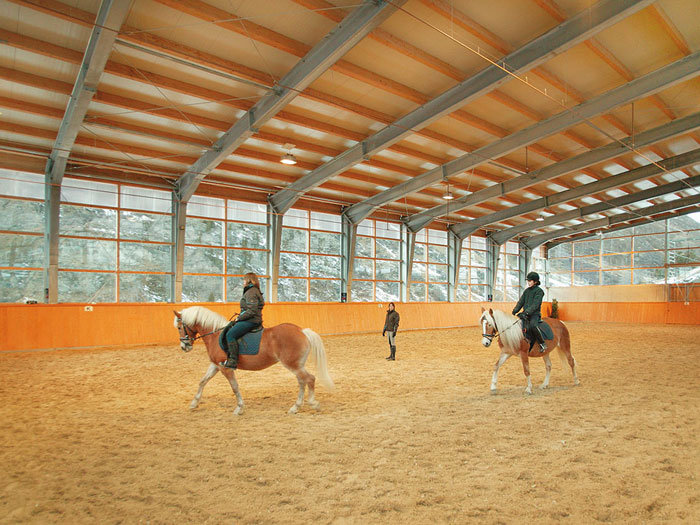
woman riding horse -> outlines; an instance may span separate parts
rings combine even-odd
[[[523,293],[513,310],[512,314],[521,318],[524,322],[526,330],[529,336],[530,340],[534,339],[539,343],[541,353],[545,351],[547,346],[541,333],[537,326],[541,320],[541,306],[544,295],[544,291],[539,287],[540,283],[539,275],[535,272],[529,272],[526,277],[528,287]],[[523,312],[518,314],[522,307]]]
[[[238,339],[245,334],[262,325],[262,310],[265,304],[264,299],[260,290],[258,276],[251,272],[244,275],[243,280],[244,288],[244,292],[240,302],[240,312],[235,323],[228,331],[226,335],[228,355],[228,358],[219,364],[227,368],[236,369],[238,365],[239,348],[238,347]]]

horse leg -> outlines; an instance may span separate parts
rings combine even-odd
[[[492,376],[492,380],[490,388],[491,391],[494,392],[497,390],[497,383],[498,373],[499,369],[511,355],[506,353],[501,353],[494,367],[494,371]]]
[[[521,359],[524,373],[527,379],[527,386],[524,393],[531,394],[532,392],[532,385],[530,373],[529,360],[527,348],[528,343],[526,342],[525,347],[521,347],[520,354]]]
[[[244,404],[237,381],[235,377],[234,369],[220,367],[222,372],[228,380],[237,399],[237,406],[234,411],[234,415],[239,415],[243,413],[244,409]]]
[[[308,385],[309,394],[308,403],[313,409],[317,409],[321,406],[315,399],[315,377],[303,368],[291,371],[296,375],[299,386],[299,394],[296,403],[287,411],[291,414],[296,414],[303,404],[304,396],[304,390]]]
[[[546,373],[545,378],[543,382],[540,386],[540,389],[544,389],[548,388],[549,384],[550,377],[552,365],[551,360],[548,354],[545,354],[543,357],[545,363],[546,369]]]
[[[189,408],[193,409],[197,408],[201,398],[204,388],[209,381],[218,371],[218,366],[212,363],[209,367],[207,371],[199,383],[199,388],[196,394],[190,404]]]

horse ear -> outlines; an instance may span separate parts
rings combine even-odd
[[[490,307],[489,309],[489,313],[493,318],[493,311]]]
[[[173,310],[174,313],[177,318],[181,319],[181,313],[175,310]]]
[[[482,306],[481,309],[482,314],[485,310]]]

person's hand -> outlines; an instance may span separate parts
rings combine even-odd
[[[518,314],[518,317],[523,320],[525,320],[529,317],[528,316],[525,312]]]
[[[517,315],[517,311],[518,310],[514,309],[513,308],[512,315]]]
[[[396,336],[397,331],[394,331],[393,333],[393,337],[397,337]]]
[[[382,333],[383,338],[384,337],[386,333],[385,329]]]

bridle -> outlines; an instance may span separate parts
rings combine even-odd
[[[491,342],[495,338],[500,338],[501,333],[498,328],[494,317],[490,316],[493,323],[494,332],[490,334],[482,333],[482,336],[486,338]],[[505,329],[502,331],[505,332],[520,322],[522,320],[518,319]],[[482,332],[486,332],[483,329]]]
[[[180,337],[180,342],[185,344],[185,346],[191,348],[193,344],[196,340],[201,339],[205,337],[219,332],[223,330],[226,326],[210,332],[204,334],[196,335],[196,331],[185,324],[181,317],[177,317],[177,326]],[[181,348],[184,352],[188,352],[190,350],[185,350],[185,348]],[[189,335],[191,331],[192,335]]]

